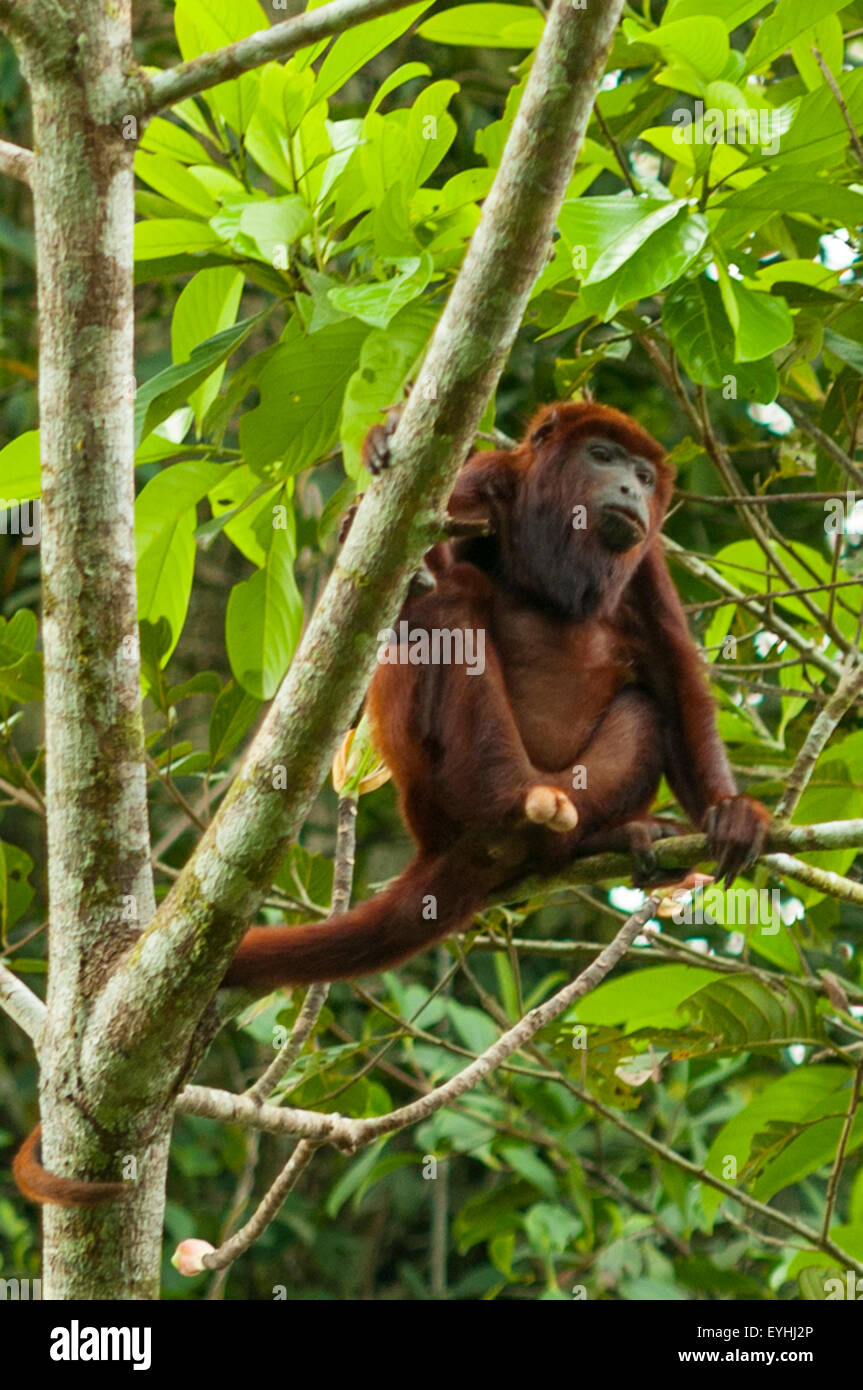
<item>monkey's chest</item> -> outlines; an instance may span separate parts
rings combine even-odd
[[[512,612],[496,627],[495,640],[502,662],[505,682],[513,713],[528,755],[535,767],[557,772],[573,763],[595,732],[616,695],[635,677],[625,643],[610,626],[599,620],[574,625],[559,623],[539,613]]]

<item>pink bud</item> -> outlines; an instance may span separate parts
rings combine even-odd
[[[201,1272],[205,1267],[203,1263],[203,1257],[207,1254],[214,1252],[215,1247],[207,1241],[195,1238],[187,1238],[178,1244],[171,1261],[172,1265],[181,1275],[192,1276]]]

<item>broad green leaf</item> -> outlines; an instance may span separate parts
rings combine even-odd
[[[177,0],[174,18],[176,37],[183,59],[187,61],[204,53],[215,51],[253,33],[270,28],[266,13],[256,0]],[[252,71],[213,87],[202,94],[206,104],[240,136],[245,131],[255,107],[259,86],[259,73]]]
[[[838,1113],[817,1123],[808,1125],[797,1135],[785,1144],[752,1185],[752,1193],[759,1201],[768,1201],[779,1191],[793,1184],[798,1184],[806,1177],[834,1163],[843,1128],[850,1092],[850,1076],[846,1088],[836,1094],[835,1102]],[[846,1143],[846,1157],[856,1153],[863,1144],[863,1111],[858,1111]]]
[[[832,226],[855,226],[863,220],[863,195],[842,185],[815,179],[807,180],[789,179],[786,174],[767,174],[748,187],[736,191],[722,203],[717,232],[720,240],[730,245],[736,245],[739,239],[756,230],[776,212],[817,217]]]
[[[385,15],[358,25],[339,35],[327,53],[319,69],[315,89],[315,101],[326,100],[337,91],[363,66],[402,35],[431,5],[432,0],[420,0],[420,2],[392,15]]]
[[[826,82],[822,69],[812,52],[813,47],[817,49],[830,72],[836,77],[841,74],[844,54],[844,41],[841,20],[834,13],[800,34],[790,45],[795,64],[809,91],[813,90]]]
[[[789,48],[795,38],[809,28],[843,8],[845,0],[779,0],[759,26],[746,55],[747,69],[752,72],[771,63]]]
[[[260,256],[277,269],[285,270],[289,263],[289,247],[312,229],[313,223],[312,216],[302,198],[295,194],[281,198],[249,203],[243,210],[240,217],[240,231],[254,243]]]
[[[279,186],[296,192],[296,171],[293,166],[290,141],[313,97],[314,75],[310,69],[295,71],[291,66],[271,63],[262,70],[259,99],[246,133],[246,147],[262,170]]]
[[[435,311],[425,305],[413,304],[400,312],[387,328],[371,331],[363,343],[356,371],[352,375],[345,390],[340,431],[346,469],[352,477],[359,478],[363,473],[360,454],[362,442],[369,428],[380,419],[381,412],[400,399],[406,380],[411,374],[432,332],[436,319]]]
[[[685,1001],[683,1008],[700,1029],[712,1035],[719,1046],[745,1048],[760,1044],[780,1047],[794,1041],[813,1042],[823,1038],[823,1026],[817,1011],[817,995],[791,978],[772,988],[756,977],[740,974],[723,977],[699,989]]]
[[[289,664],[299,638],[303,619],[303,603],[293,573],[294,550],[287,532],[274,529],[266,567],[258,571],[248,580],[234,586],[229,597],[226,622],[226,645],[233,675],[240,685],[256,699],[267,700],[273,696]]]
[[[250,695],[234,682],[230,682],[217,699],[211,715],[209,727],[209,746],[211,767],[215,765],[231,753],[253,724],[261,707],[261,702]]]
[[[268,310],[264,310],[259,314],[243,320],[193,348],[189,361],[165,369],[144,383],[137,391],[135,405],[135,448],[141,439],[188,399],[200,384],[242,343]]]
[[[748,1159],[751,1145],[756,1134],[772,1121],[796,1121],[805,1119],[826,1096],[840,1096],[848,1078],[848,1069],[829,1062],[816,1067],[803,1066],[769,1083],[730,1120],[725,1123],[711,1145],[705,1164],[706,1170],[716,1176],[728,1179],[727,1160],[733,1160],[737,1173],[741,1174]],[[701,1190],[701,1200],[707,1214],[711,1220],[723,1199],[723,1194],[704,1185]]]
[[[222,240],[207,222],[173,218],[162,218],[136,223],[134,229],[134,254],[136,262],[201,251],[214,250],[222,247]]]
[[[438,43],[486,48],[533,48],[538,43],[543,31],[542,15],[521,5],[498,3],[475,3],[456,7],[435,15],[421,25],[418,32],[424,38]]]
[[[589,311],[604,319],[612,318],[620,308],[663,290],[679,278],[700,253],[708,237],[709,225],[706,216],[685,210],[662,226],[633,251],[628,260],[609,278],[596,283],[593,277],[603,258],[582,287],[583,302]]]
[[[172,356],[175,364],[186,362],[198,345],[234,324],[244,282],[243,274],[228,267],[204,269],[193,276],[180,293],[174,308],[171,327]],[[223,362],[188,398],[200,434],[203,417],[219,390],[225,369]]]
[[[664,325],[687,373],[694,382],[728,390],[734,398],[766,402],[774,400],[778,390],[778,375],[770,357],[751,363],[735,362],[733,329],[725,311],[719,286],[704,274],[674,288],[665,299],[662,316]]]
[[[399,311],[419,296],[428,284],[433,268],[430,256],[425,255],[402,258],[393,262],[398,269],[392,278],[382,283],[366,285],[350,285],[330,290],[329,297],[335,307],[375,327],[386,328]]]
[[[597,264],[604,265],[603,276],[625,261],[639,243],[641,228],[650,223],[652,231],[674,217],[682,205],[679,201],[619,196],[587,198],[564,202],[558,214],[558,226],[569,249],[574,273],[580,276],[591,276]]]
[[[218,205],[205,189],[200,181],[193,176],[186,165],[166,156],[147,153],[139,150],[135,157],[135,171],[138,176],[164,197],[200,217],[208,218],[218,210]]]
[[[35,895],[35,890],[27,880],[34,867],[34,862],[30,856],[16,845],[8,843],[0,843],[0,891],[2,898],[0,909],[2,913],[2,928],[4,933],[16,923],[28,909]],[[20,963],[20,956],[16,955],[16,969]]]
[[[19,435],[0,451],[0,499],[8,506],[34,500],[40,496],[41,488],[40,469],[39,430],[29,430]]]
[[[281,474],[294,474],[318,460],[336,442],[345,386],[357,365],[361,346],[369,331],[368,326],[352,319],[328,326],[306,339],[293,321],[282,342],[261,373],[259,381],[260,405],[243,416],[240,423],[240,441],[245,459],[257,472],[281,459]]]
[[[794,329],[793,319],[786,303],[782,298],[768,294],[752,292],[735,279],[723,277],[720,286],[727,312],[734,328],[736,349],[735,354],[736,361],[747,362],[759,360],[791,341]]]
[[[631,20],[625,20],[621,28],[630,42],[657,47],[668,63],[680,58],[706,81],[715,80],[723,74],[729,57],[728,28],[721,19],[708,15],[701,14],[697,17],[680,19],[662,24],[658,29],[646,30]]]
[[[178,464],[163,470],[147,483],[136,501],[136,538],[138,589],[138,618],[156,626],[162,617],[170,626],[171,644],[162,655],[162,666],[179,639],[186,616],[191,589],[195,552],[194,531],[196,518],[195,504],[215,484],[220,465],[196,461]]]
[[[641,1027],[680,1026],[680,1019],[677,1010],[681,1004],[703,985],[725,978],[706,968],[670,965],[637,969],[626,975],[603,984],[577,1003],[573,1012],[579,1022],[604,1025],[622,1024],[628,1032]]]
[[[186,164],[198,164],[206,155],[205,147],[180,125],[163,117],[154,117],[149,122],[140,140],[139,148],[151,154],[163,155]]]
[[[662,18],[667,22],[689,18],[699,18],[703,16],[711,16],[721,20],[729,32],[745,22],[767,6],[772,0],[670,0]]]
[[[41,653],[32,652],[23,656],[11,665],[0,667],[0,697],[23,704],[42,699],[44,694],[43,679],[43,663]]]
[[[369,111],[374,112],[393,91],[418,77],[431,76],[431,70],[427,64],[420,62],[409,62],[402,65],[393,72],[383,81],[373,97],[369,106]]]

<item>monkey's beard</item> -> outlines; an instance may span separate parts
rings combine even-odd
[[[540,607],[572,621],[583,621],[591,617],[608,616],[616,609],[625,588],[643,553],[641,543],[624,551],[613,551],[604,541],[594,521],[584,530],[574,530],[567,515],[561,516],[560,508],[537,499],[527,503],[516,517],[508,535],[501,537],[501,575],[515,589]]]

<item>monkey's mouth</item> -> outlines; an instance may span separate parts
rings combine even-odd
[[[600,520],[600,531],[605,543],[615,550],[627,549],[641,542],[646,536],[647,528],[643,519],[638,513],[623,506],[607,505],[603,508]]]

